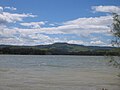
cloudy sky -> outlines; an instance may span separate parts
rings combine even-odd
[[[49,44],[57,42],[65,42],[75,44],[91,45],[96,46],[110,46],[111,40],[113,38],[110,32],[110,27],[112,23],[112,18],[111,13],[116,13],[120,14],[120,0],[0,0],[0,44],[21,45],[36,45],[43,44],[41,45]]]

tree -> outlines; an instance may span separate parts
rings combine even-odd
[[[115,67],[120,69],[120,15],[119,15],[115,13],[113,13],[113,21],[111,31],[114,37],[114,39],[112,41],[112,45],[116,47],[117,47],[116,50],[118,52],[116,56],[117,57],[111,56],[109,57],[111,57],[110,62],[111,65],[115,66]],[[120,76],[120,75],[119,74],[119,76]]]
[[[113,39],[115,40],[112,40],[113,47],[115,44],[115,46],[120,47],[120,15],[119,15],[115,13],[113,13],[113,22],[111,31],[115,38]]]

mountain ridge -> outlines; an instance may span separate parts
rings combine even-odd
[[[36,55],[105,55],[106,53],[107,52],[112,51],[112,54],[114,54],[116,48],[115,47],[97,46],[87,46],[75,44],[61,43],[53,43],[55,44],[43,45],[27,46],[10,45],[0,45],[0,54],[24,54],[22,55],[26,54],[33,55],[31,54]]]

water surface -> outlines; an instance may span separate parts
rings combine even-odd
[[[120,78],[117,77],[118,71],[118,70],[113,68],[113,67],[108,66],[107,63],[108,62],[104,57],[100,56],[49,56],[21,55],[0,55],[0,90],[102,90],[102,88],[106,88],[109,90],[120,90]]]

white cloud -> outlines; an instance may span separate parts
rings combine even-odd
[[[52,24],[48,24],[52,26],[53,27],[40,27],[46,23],[46,22],[41,21],[39,22],[32,22],[28,23],[24,21],[24,18],[31,17],[36,17],[36,15],[28,14],[22,14],[6,12],[2,12],[1,14],[0,12],[0,44],[16,44],[23,45],[48,44],[56,42],[66,42],[74,44],[94,45],[107,45],[107,42],[104,42],[103,39],[104,37],[99,38],[95,38],[96,36],[94,38],[91,36],[95,36],[92,34],[102,35],[100,34],[104,35],[103,34],[107,36],[110,29],[110,28],[107,26],[112,24],[112,16],[108,15],[110,16],[91,17],[87,18],[80,18],[73,20],[67,21],[63,23],[61,23],[61,25]],[[8,27],[7,28],[6,23],[16,23],[21,25],[23,26],[27,26],[23,29],[24,28],[19,28],[13,25],[12,27]],[[80,39],[77,40],[73,39],[69,37],[70,38],[65,37],[65,34],[66,35],[70,35],[70,34],[74,35],[78,38]],[[58,36],[61,34],[63,34],[64,35],[62,38]],[[23,21],[23,23],[22,23],[18,21]],[[55,35],[54,36],[54,37],[51,36]],[[81,39],[82,36],[83,39]],[[98,11],[100,10],[95,10]]]
[[[17,10],[17,8],[13,7],[4,7],[4,9],[12,10],[13,11]]]
[[[84,25],[97,25],[95,26],[99,25],[103,25],[103,26],[107,25],[111,23],[112,17],[110,16],[99,16],[101,17],[96,17],[84,18],[80,18],[70,21],[68,21],[63,24],[68,25],[74,24],[75,25],[76,24],[81,26]]]
[[[55,24],[48,24],[51,26],[55,26]]]
[[[55,40],[49,37],[49,36],[36,32],[28,32],[30,31],[26,32],[22,32],[19,28],[19,31],[18,29],[14,29],[4,28],[4,30],[2,31],[0,31],[0,37],[1,41],[0,39],[0,44],[5,44],[20,45],[31,45],[46,44],[53,43],[54,41],[52,40]]]
[[[0,6],[0,13],[4,12],[3,11],[3,7]]]
[[[41,28],[41,25],[45,25],[45,22],[44,22],[40,21],[42,22],[34,22],[24,23],[20,23],[20,25],[25,26],[32,28]]]
[[[81,40],[68,40],[67,43],[74,44],[82,44],[82,45],[86,43]]]
[[[45,44],[57,42],[66,42],[76,44],[94,45],[106,45],[103,42],[98,39],[99,40],[88,42],[94,37],[91,37],[91,34],[96,34],[94,33],[101,34],[107,34],[109,30],[109,28],[110,27],[106,26],[112,23],[112,17],[110,16],[102,16],[100,17],[82,18],[78,18],[78,19],[65,22],[64,23],[62,26],[53,27],[49,27],[33,28],[34,29],[30,28],[23,29],[21,28],[11,28],[5,29],[6,27],[3,29],[4,33],[3,35],[2,33],[2,37],[5,36],[5,38],[3,38],[4,44],[7,38],[8,37],[13,39],[22,41],[22,43],[26,45],[27,44]],[[57,37],[57,33],[58,34],[67,34],[65,35],[73,34],[78,36],[79,38],[85,36],[88,41],[77,40],[73,40],[69,38],[61,38]],[[33,22],[29,23],[22,23],[26,26],[39,27],[34,25],[38,24],[37,23],[37,22]],[[54,34],[56,37],[52,38],[48,36],[51,34]],[[38,23],[40,24],[45,24],[43,23]],[[10,38],[11,42],[14,42],[11,40]]]
[[[91,41],[90,44],[97,45],[104,45],[105,43],[100,40],[96,41]]]
[[[106,33],[111,29],[107,26],[112,24],[112,16],[99,16],[101,17],[96,17],[84,18],[80,18],[73,20],[65,22],[64,21],[64,25],[63,26],[59,26],[59,29],[62,29],[63,32],[69,33],[73,33],[79,35],[83,34],[87,36],[93,33]]]
[[[10,23],[14,23],[18,21],[22,21],[24,19],[22,18],[32,17],[36,17],[36,15],[28,14],[22,14],[14,13],[14,14],[6,12],[2,12],[4,13],[0,13],[0,24]]]
[[[93,6],[92,9],[96,12],[105,12],[112,13],[116,13],[120,14],[120,6],[104,6],[100,5],[102,6]]]

